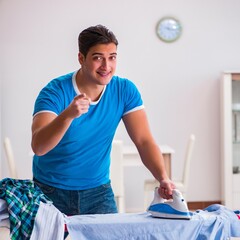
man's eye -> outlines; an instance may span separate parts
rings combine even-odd
[[[116,56],[112,56],[111,55],[110,60],[114,60],[112,61],[116,60]]]
[[[99,56],[95,56],[94,59],[94,60],[99,61],[101,61],[103,58]]]

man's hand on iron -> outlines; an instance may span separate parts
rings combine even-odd
[[[161,180],[160,182],[160,185],[158,189],[158,192],[161,197],[165,199],[172,199],[172,190],[176,188],[173,182],[169,179],[165,180]]]

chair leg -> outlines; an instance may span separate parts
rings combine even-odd
[[[124,199],[122,196],[117,196],[119,197],[115,197],[116,205],[117,203],[118,212],[120,213],[124,213],[125,212]]]
[[[144,210],[146,211],[149,206],[150,203],[149,198],[149,194],[151,191],[153,197],[154,195],[154,189],[157,187],[159,187],[159,183],[158,181],[154,179],[155,180],[146,180],[144,184]],[[151,200],[152,202],[152,199]]]
[[[147,210],[149,204],[148,203],[148,191],[144,191],[144,211],[148,211]]]

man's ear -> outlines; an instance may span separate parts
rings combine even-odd
[[[80,52],[78,54],[78,60],[81,65],[82,65],[83,62],[85,58],[83,54]]]

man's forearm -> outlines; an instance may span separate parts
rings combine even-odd
[[[63,115],[65,114],[61,114],[58,116],[51,122],[45,126],[35,130],[33,133],[32,138],[32,148],[35,154],[39,156],[46,154],[48,152],[54,148],[60,141],[66,132],[70,125],[72,121],[72,119],[67,118]]]
[[[143,163],[149,170],[152,174],[159,182],[162,180],[168,179],[169,178],[166,172],[164,161],[163,157],[158,145],[154,144],[146,144],[145,146],[139,147],[138,148],[139,153],[141,157]]]

